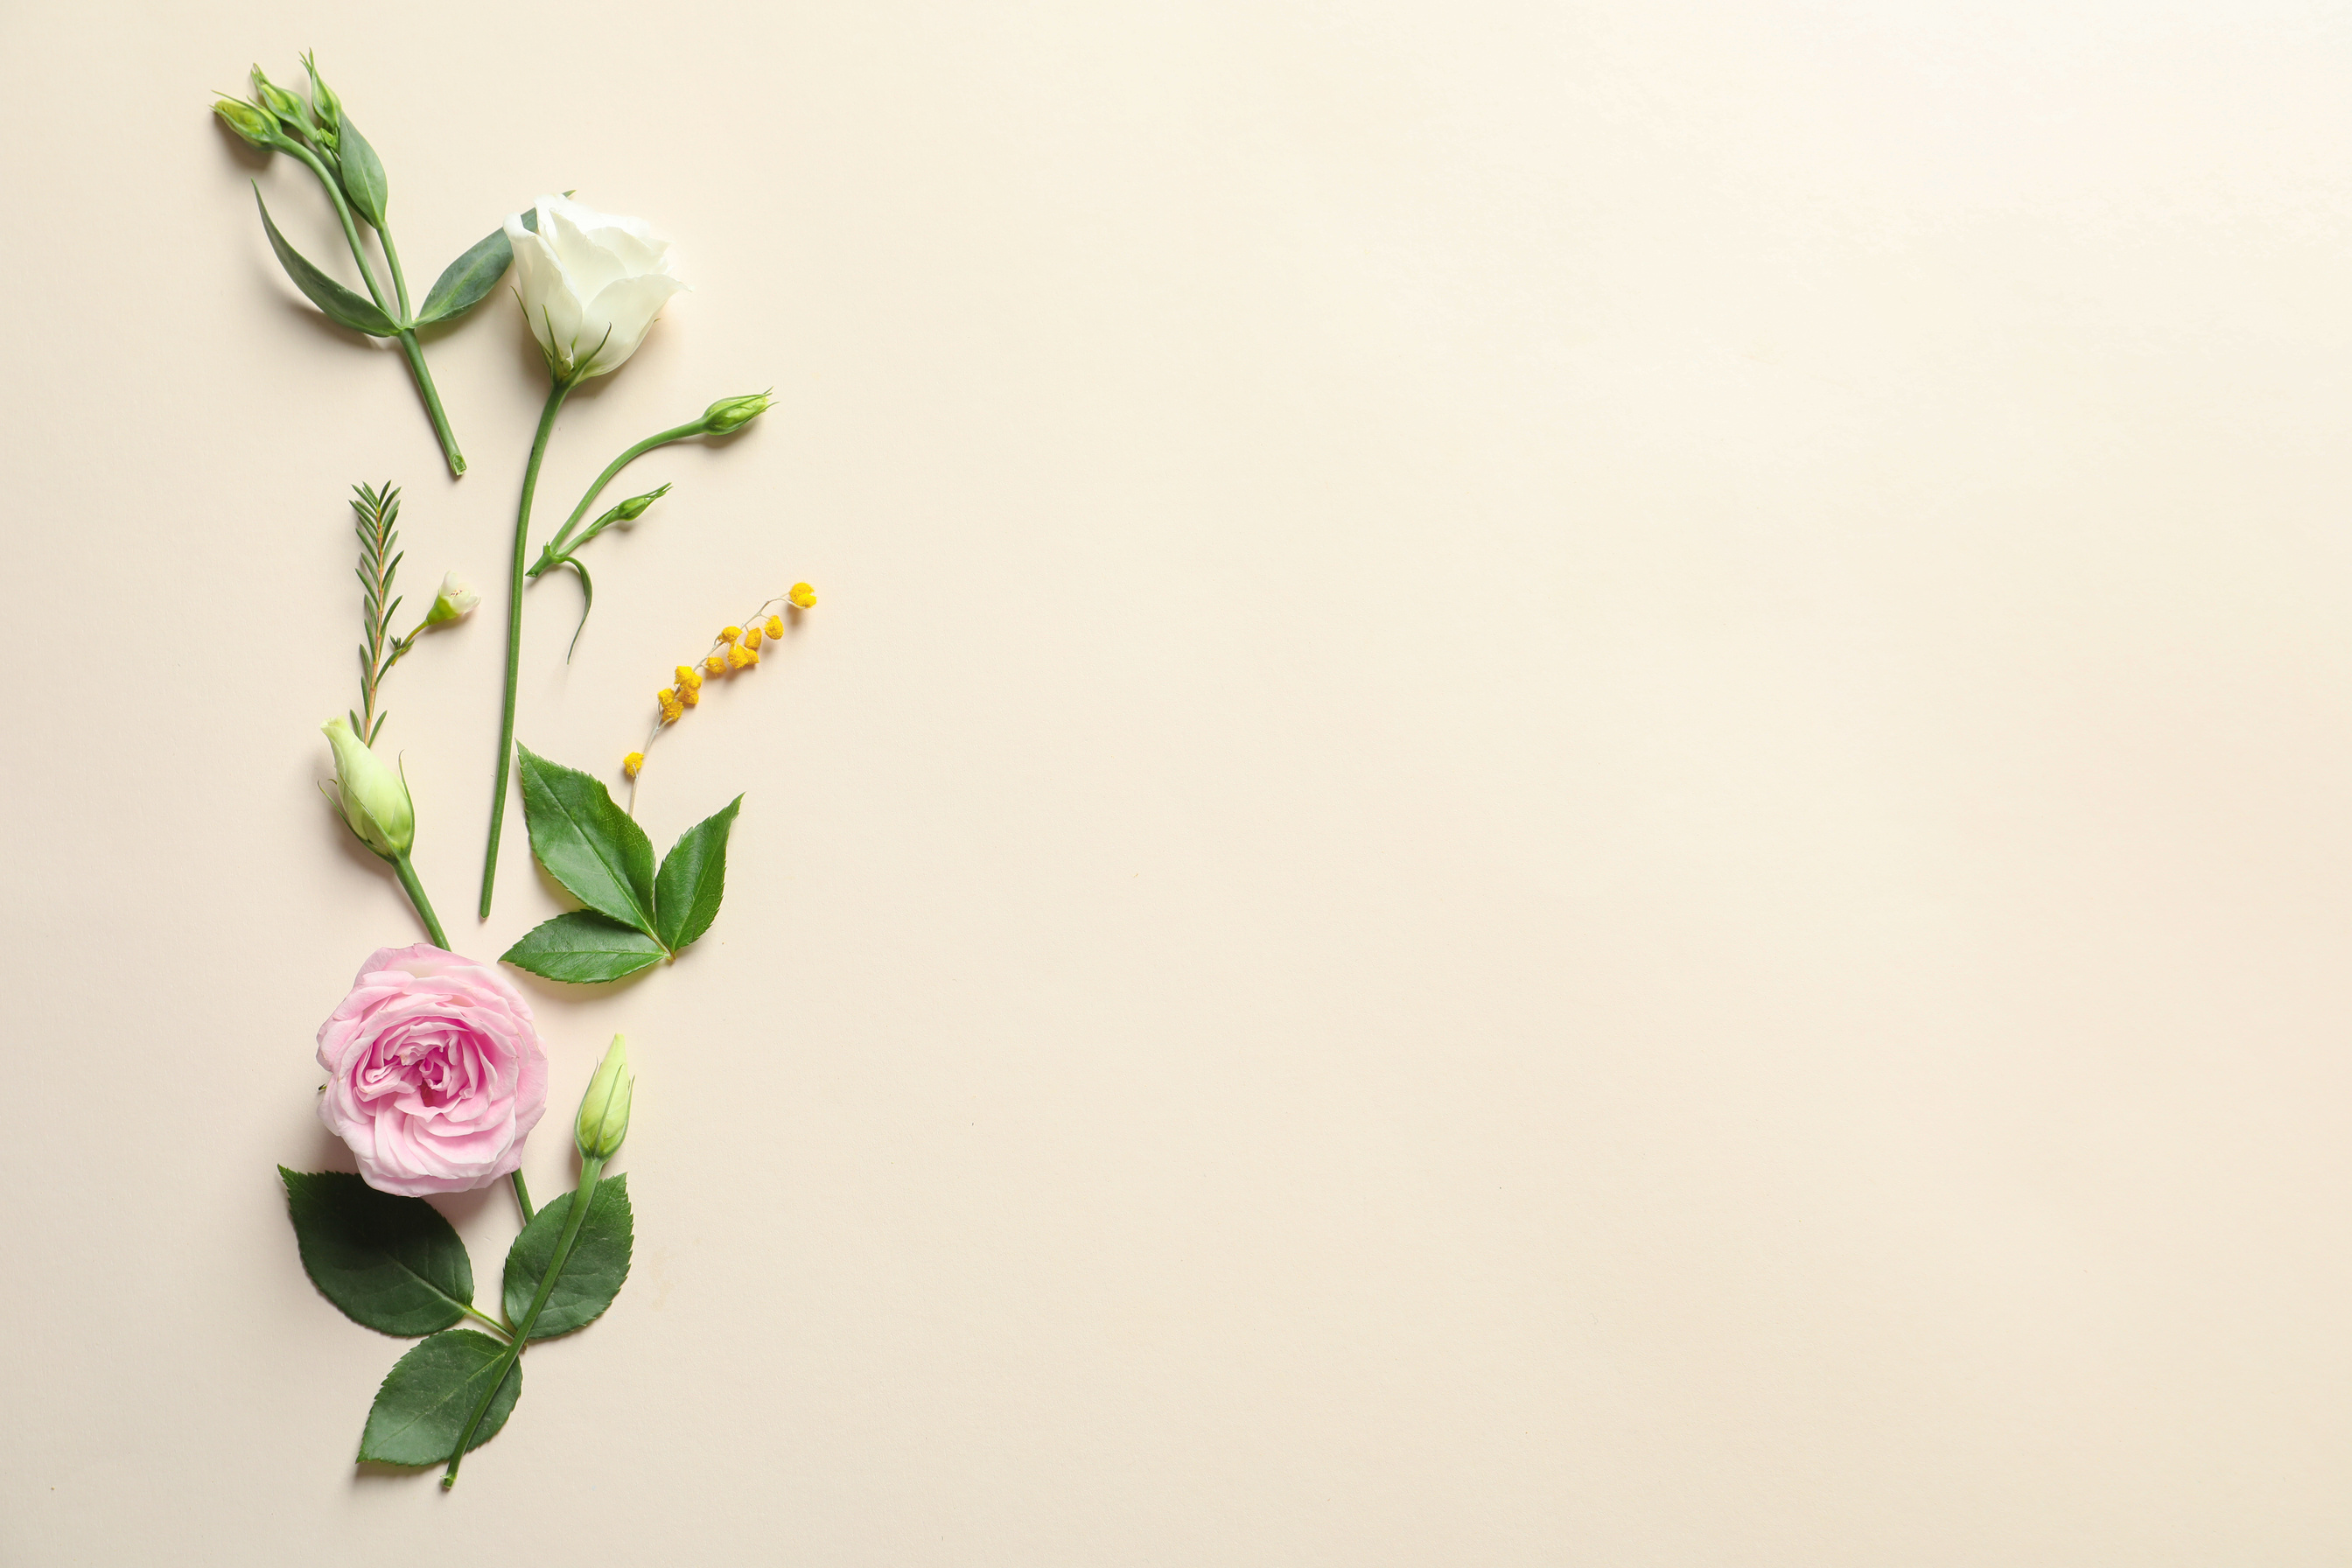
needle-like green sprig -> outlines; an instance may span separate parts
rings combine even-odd
[[[414,645],[417,631],[402,639],[391,635],[391,620],[401,601],[392,595],[395,574],[404,555],[397,549],[396,523],[400,504],[400,490],[388,483],[379,489],[362,484],[353,487],[354,530],[360,544],[356,574],[362,587],[362,639],[359,647],[362,707],[351,715],[353,731],[366,744],[373,745],[388,714],[378,708],[382,684],[388,672]]]

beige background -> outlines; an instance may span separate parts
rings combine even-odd
[[[8,0],[0,29],[9,752],[0,1560],[11,1564],[624,1562],[851,1564],[2323,1564],[2352,1555],[2345,942],[2352,916],[2347,18],[2323,5],[1300,4],[472,5],[69,8]],[[663,743],[639,808],[656,842],[746,791],[720,923],[677,968],[603,996],[532,984],[566,1109],[613,1030],[636,1042],[636,1274],[603,1324],[530,1354],[523,1402],[453,1493],[349,1462],[369,1397],[400,1345],[346,1323],[300,1276],[271,1165],[343,1163],[313,1121],[311,1035],[371,948],[417,938],[393,885],[321,808],[319,721],[351,700],[350,483],[402,482],[412,604],[451,565],[495,589],[542,374],[502,298],[432,349],[473,473],[446,480],[399,362],[321,326],[276,270],[206,91],[311,46],[383,154],[418,286],[509,209],[553,187],[666,228],[693,284],[633,363],[565,413],[545,481],[558,514],[611,452],[723,395],[774,385],[778,411],[730,449],[667,451],[635,470],[678,488],[634,533],[596,546],[600,609],[568,671],[569,583],[533,590],[521,737],[557,758],[612,769],[667,669],[755,599],[808,577],[824,601],[788,645]],[[472,920],[502,635],[495,614],[423,647],[394,679],[389,730],[421,798],[420,866],[461,947],[488,957],[560,906],[511,834],[495,918]],[[490,1279],[515,1221],[497,1190],[446,1204]],[[307,174],[259,171],[299,245],[338,254]],[[551,1130],[527,1168],[551,1193],[572,1163]]]

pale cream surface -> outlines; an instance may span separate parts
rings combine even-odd
[[[2352,1557],[2346,941],[2352,933],[2351,22],[2320,4],[1308,3],[51,6],[0,8],[8,760],[0,1559],[10,1564],[552,1563],[924,1564],[2317,1564]],[[418,939],[407,906],[321,806],[322,721],[352,699],[350,484],[401,483],[411,609],[455,566],[492,601],[397,671],[385,735],[418,794],[420,868],[462,949],[488,959],[562,906],[511,816],[495,915],[472,916],[496,723],[507,537],[544,374],[503,293],[430,350],[472,473],[447,479],[398,358],[320,323],[265,248],[247,178],[313,258],[341,254],[309,175],[248,156],[205,110],[257,58],[287,80],[310,46],[389,167],[394,226],[415,284],[542,190],[652,220],[691,282],[632,363],[566,409],[543,479],[542,534],[613,452],[722,395],[774,386],[776,411],[730,447],[664,451],[630,476],[677,489],[592,552],[598,609],[569,668],[570,582],[530,591],[520,738],[611,777],[671,668],[760,598],[808,578],[824,601],[752,676],[715,692],[657,747],[638,809],[657,845],[741,791],[725,911],[678,964],[604,995],[525,982],[552,1050],[555,1110],[526,1164],[543,1196],[571,1181],[562,1125],[612,1032],[635,1046],[636,1271],[604,1322],[530,1353],[517,1414],[445,1497],[426,1476],[354,1472],[362,1416],[401,1344],[346,1322],[301,1276],[272,1166],[350,1167],[316,1122],[311,1037],[371,949]],[[514,1209],[497,1189],[448,1201],[490,1303]]]

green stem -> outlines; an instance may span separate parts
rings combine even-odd
[[[467,470],[467,463],[458,448],[434,382],[413,329],[402,328],[397,336],[426,408],[427,413],[453,477],[461,477]],[[403,300],[404,315],[407,303]]]
[[[365,257],[355,222],[338,181],[311,150],[298,142],[280,136],[277,144],[306,162],[322,184],[337,214],[351,250],[369,293],[379,308],[390,312],[390,305]],[[405,310],[398,319],[405,320]]]
[[[535,1212],[525,1180],[519,1168],[510,1174],[510,1180],[526,1227],[535,1216]]]
[[[461,477],[467,470],[467,463],[458,448],[413,327],[404,326],[398,336],[453,477]],[[397,319],[404,324],[413,321],[411,300],[393,234],[387,226],[377,229],[392,275],[400,312]]]
[[[704,420],[700,419],[664,431],[634,445],[614,460],[590,487],[557,534],[543,550],[540,562],[531,568],[530,575],[537,576],[554,564],[556,559],[565,552],[572,532],[609,482],[634,460],[656,447],[704,433]]]
[[[580,1184],[572,1194],[562,1233],[529,1309],[513,1331],[513,1339],[492,1366],[484,1392],[465,1426],[452,1452],[441,1484],[445,1490],[454,1486],[462,1459],[474,1435],[524,1346],[560,1276],[586,1216],[604,1163],[601,1157],[583,1156]]]
[[[410,857],[404,853],[394,862],[404,888],[421,918],[434,944],[446,951],[450,951],[450,945],[416,874]]]
[[[388,226],[379,226],[376,229],[393,276],[399,309],[398,320],[404,322],[412,320],[410,299],[394,242]]]
[[[490,910],[512,758],[514,721],[520,653],[522,596],[526,573],[526,540],[536,481],[558,413],[573,383],[560,377],[554,380],[531,447],[523,480],[515,529],[509,600],[508,651],[499,746],[488,835],[480,895],[479,915],[486,920]]]

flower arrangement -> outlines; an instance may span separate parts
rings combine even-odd
[[[627,1134],[635,1085],[625,1041],[615,1036],[589,1077],[571,1128],[581,1167],[575,1189],[535,1207],[520,1166],[563,1068],[502,963],[559,984],[617,981],[672,960],[710,929],[723,900],[729,837],[742,795],[685,831],[659,860],[633,812],[644,747],[625,757],[626,808],[597,779],[532,752],[514,738],[526,584],[562,567],[579,579],[583,605],[571,647],[584,631],[595,588],[580,553],[613,525],[633,523],[672,489],[668,482],[589,516],[608,484],[638,458],[677,441],[733,438],[772,405],[767,392],[726,397],[618,454],[527,563],[537,479],[565,398],[589,379],[615,373],[633,356],[686,283],[670,269],[666,241],[640,219],[602,214],[564,195],[543,195],[455,260],[415,309],[386,219],[388,183],[381,161],[307,55],[308,100],[254,71],[252,99],[222,97],[215,111],[251,146],[296,158],[318,177],[343,230],[364,296],[293,250],[261,205],[267,241],[293,284],[332,322],[401,344],[453,479],[466,471],[416,331],[469,312],[507,274],[550,381],[522,480],[511,538],[501,725],[478,909],[488,915],[510,777],[519,776],[525,827],[536,860],[581,905],[531,929],[492,965],[454,950],[412,859],[420,815],[403,772],[381,755],[387,679],[425,636],[466,623],[480,598],[453,573],[413,626],[398,631],[401,492],[391,484],[355,486],[352,502],[362,600],[357,703],[324,726],[335,769],[328,800],[357,840],[388,864],[430,940],[373,952],[317,1034],[320,1119],[352,1152],[355,1173],[278,1171],[302,1265],[326,1300],[365,1328],[417,1341],[385,1375],[363,1421],[360,1461],[443,1468],[443,1487],[454,1485],[465,1455],[501,1431],[520,1396],[527,1346],[586,1326],[609,1308],[628,1277],[635,1234],[625,1174],[605,1174]],[[742,672],[816,600],[803,582],[724,631],[658,695],[651,740],[698,701],[705,679]],[[511,1186],[521,1225],[505,1259],[496,1311],[478,1306],[467,1251],[429,1199],[504,1182]]]

